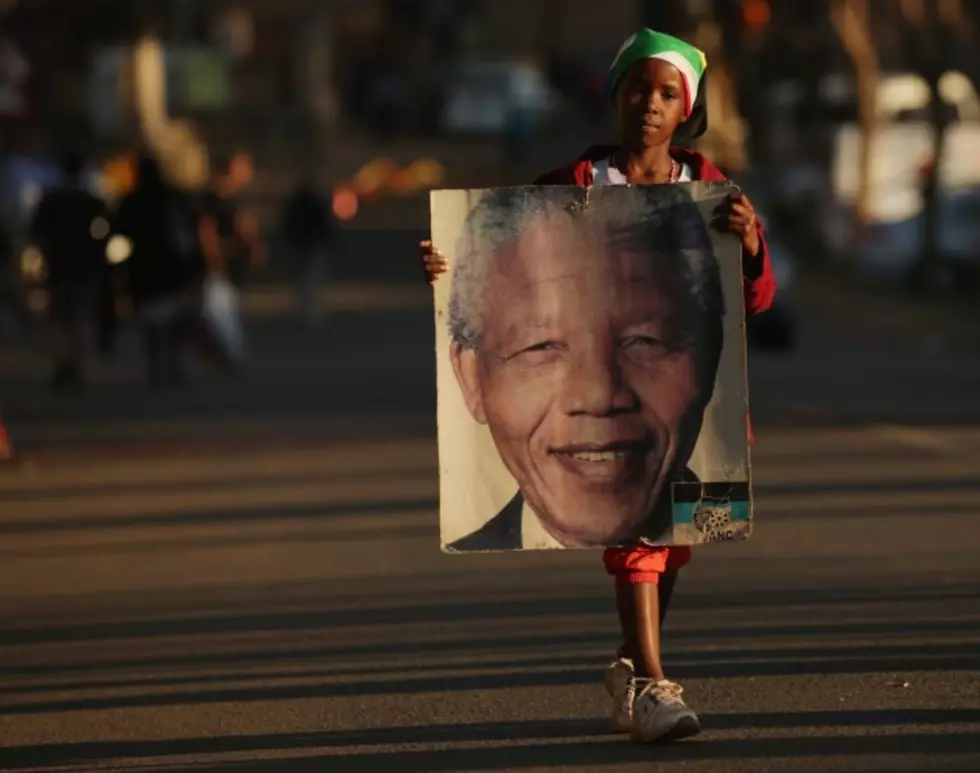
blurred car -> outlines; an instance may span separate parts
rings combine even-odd
[[[796,265],[795,258],[778,234],[770,231],[767,236],[771,264],[777,287],[776,295],[770,308],[763,313],[747,318],[746,335],[749,345],[762,350],[777,352],[788,352],[794,350],[798,341],[798,326],[795,302]]]
[[[938,210],[938,234],[939,280],[949,288],[974,286],[980,279],[977,274],[980,263],[980,187],[948,193],[940,198]],[[893,281],[906,277],[919,258],[919,248],[924,230],[924,215],[919,213],[912,217],[895,221],[876,221],[869,224],[864,233],[859,255],[863,270],[872,277]]]
[[[826,241],[833,251],[845,252],[852,248],[858,268],[872,277],[893,281],[907,277],[919,259],[923,234],[925,169],[933,163],[934,133],[929,114],[930,91],[927,82],[915,73],[895,73],[882,76],[878,89],[876,128],[872,145],[869,208],[866,222],[857,226],[851,208],[857,193],[860,132],[856,125],[843,125],[837,133],[832,181],[836,203],[825,223]],[[944,136],[944,152],[939,164],[938,248],[941,277],[948,283],[977,282],[980,261],[980,102],[971,80],[956,70],[945,72],[937,84],[948,124]]]
[[[533,132],[556,114],[561,98],[539,69],[528,64],[509,62],[466,63],[451,75],[446,86],[445,101],[441,116],[441,130],[453,134],[500,135],[512,130],[516,124]]]

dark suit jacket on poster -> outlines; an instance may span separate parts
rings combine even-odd
[[[449,545],[447,550],[462,552],[512,550],[522,548],[522,516],[524,505],[524,497],[519,491],[501,511],[477,530]]]
[[[500,512],[475,531],[448,545],[447,550],[455,552],[518,550],[523,548],[522,535],[522,521],[525,499],[519,491]],[[671,522],[672,505],[668,484],[659,501],[653,517],[649,518],[646,525],[653,528],[645,529],[642,538],[655,539],[661,536]],[[697,477],[690,469],[686,469],[678,481],[683,482],[700,482]]]

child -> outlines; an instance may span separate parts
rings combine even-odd
[[[674,145],[679,141],[689,141],[703,134],[707,126],[703,82],[706,61],[702,51],[675,37],[644,28],[623,43],[609,71],[608,87],[619,119],[620,145],[590,147],[578,160],[535,181],[538,185],[596,185],[653,184],[725,179],[722,173],[699,153]],[[614,662],[606,670],[606,685],[613,699],[613,727],[620,732],[630,732],[634,742],[675,740],[700,733],[699,717],[683,702],[681,686],[667,679],[661,665],[660,632],[679,570],[691,559],[691,549],[685,546],[657,547],[608,548],[603,556],[606,569],[615,579],[617,603],[624,642]],[[755,315],[769,308],[776,288],[761,225],[747,196],[734,192],[715,213],[714,225],[739,236],[742,246],[743,285],[746,313]],[[430,284],[449,267],[444,256],[428,240],[421,243],[425,271]]]

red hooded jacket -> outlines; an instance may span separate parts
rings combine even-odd
[[[760,239],[760,250],[757,256],[743,256],[743,288],[745,311],[748,316],[763,312],[771,306],[776,289],[776,285],[771,266],[768,248],[760,221],[756,223]],[[572,164],[545,174],[535,180],[535,185],[570,185],[591,186],[593,182],[593,163],[610,157],[615,150],[616,146],[592,146]],[[674,160],[689,165],[694,180],[719,181],[727,179],[710,161],[701,154],[685,148],[672,147],[670,153]]]

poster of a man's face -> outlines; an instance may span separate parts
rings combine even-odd
[[[442,545],[451,552],[691,543],[747,537],[750,526],[744,347],[739,246],[736,240],[712,232],[706,223],[712,209],[728,191],[727,184],[697,184],[633,187],[531,187],[470,191],[437,191],[432,194],[432,236],[450,260],[451,274],[437,284],[436,300]]]

